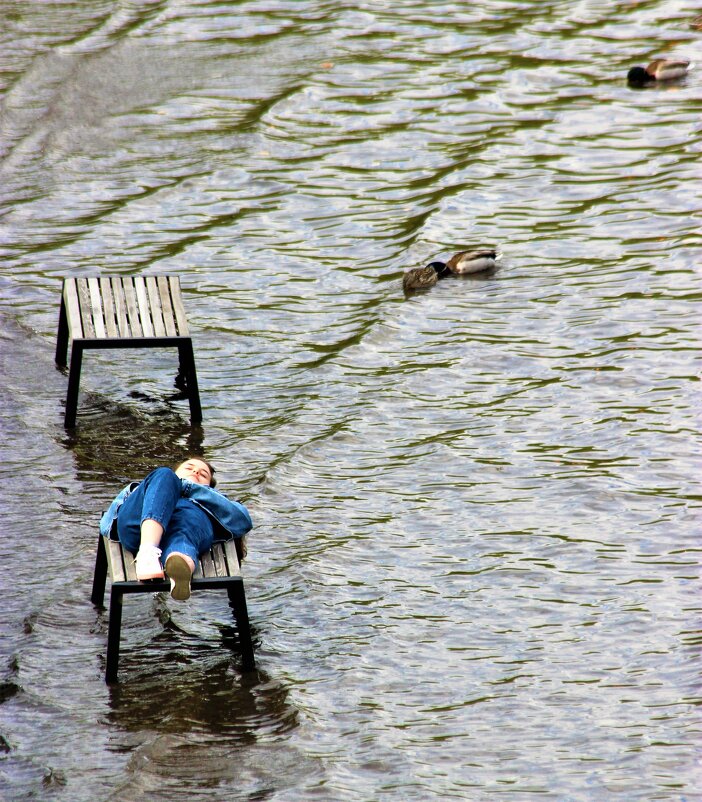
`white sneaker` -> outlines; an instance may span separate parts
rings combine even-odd
[[[171,596],[174,600],[183,601],[190,599],[191,589],[190,584],[193,571],[188,563],[185,556],[176,552],[172,552],[166,560],[166,571],[171,584]]]
[[[159,559],[162,552],[159,548],[153,545],[142,545],[138,551],[135,562],[136,572],[137,579],[141,581],[152,579],[164,579],[164,572]]]

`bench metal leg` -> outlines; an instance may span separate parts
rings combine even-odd
[[[82,346],[74,341],[71,351],[71,356],[66,403],[64,423],[64,428],[71,428],[75,427],[78,401],[81,368],[82,364],[82,354],[83,350]]]
[[[98,534],[98,544],[96,557],[91,598],[92,603],[98,606],[102,607],[104,603],[104,594],[106,582],[107,568],[107,557],[103,537]]]
[[[117,588],[113,586],[111,590],[109,615],[108,634],[105,680],[107,683],[116,682],[118,670],[121,629],[121,625],[123,602],[123,593]]]
[[[202,423],[202,413],[193,350],[192,341],[189,339],[178,346],[179,354],[179,362],[180,374],[185,378],[186,386],[190,408],[191,420],[191,424],[196,425]]]
[[[230,606],[233,610],[236,620],[238,629],[243,661],[243,669],[246,671],[252,671],[255,667],[255,661],[248,614],[244,590],[243,582],[238,581],[227,588]]]
[[[65,298],[62,297],[60,308],[55,357],[55,362],[60,366],[66,366],[67,362],[67,354],[69,335]]]

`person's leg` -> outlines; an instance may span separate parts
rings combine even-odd
[[[169,467],[153,470],[126,499],[119,510],[117,518],[117,532],[120,542],[129,550],[137,554],[137,578],[141,580],[164,577],[159,560],[162,551],[158,548],[165,529],[168,525],[181,494],[181,481]]]
[[[196,505],[187,499],[180,499],[177,504],[161,541],[166,572],[171,582],[171,596],[177,600],[187,600],[190,595],[190,581],[199,557],[211,548],[214,536],[212,523],[208,515]]]

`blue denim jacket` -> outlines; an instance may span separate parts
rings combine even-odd
[[[216,539],[242,538],[252,527],[252,520],[246,508],[241,503],[230,500],[216,489],[186,480],[181,478],[182,490],[182,497],[189,498],[206,512],[212,520]],[[132,482],[120,491],[101,518],[100,525],[100,534],[109,537],[120,507],[129,494],[138,486],[140,482]]]

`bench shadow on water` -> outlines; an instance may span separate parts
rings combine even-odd
[[[213,736],[241,745],[255,743],[262,732],[281,734],[297,726],[298,713],[288,702],[287,690],[260,670],[242,674],[226,650],[226,639],[208,642],[181,631],[166,628],[144,645],[130,651],[125,655],[123,676],[125,681],[109,686],[109,723],[129,732],[151,731],[159,734]]]
[[[300,755],[294,758],[282,740],[276,745],[272,742],[298,725],[298,712],[289,704],[287,689],[260,670],[241,675],[223,651],[224,644],[207,643],[167,627],[147,645],[131,652],[124,661],[124,671],[129,680],[109,687],[109,712],[106,717],[114,749],[129,754],[124,781],[116,787],[110,799],[130,800],[142,798],[145,793],[158,792],[161,799],[171,788],[174,792],[242,784],[261,789],[262,795],[254,794],[251,798],[266,799],[265,789],[289,783],[294,784],[315,771],[314,761]]]
[[[168,396],[162,399],[139,393],[138,407],[130,409],[91,393],[82,394],[77,427],[66,432],[61,444],[73,453],[80,478],[96,481],[126,481],[144,475],[157,466],[174,464],[191,454],[202,454],[205,435],[202,426],[191,426],[172,402],[181,394]]]

